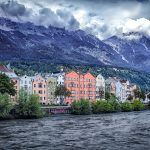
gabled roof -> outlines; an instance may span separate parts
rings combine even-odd
[[[72,70],[68,72],[64,75],[67,75],[71,73],[75,73],[73,74],[79,75],[79,73],[74,71],[75,70]]]
[[[93,77],[94,78],[96,78],[96,76],[91,73],[89,71],[83,74],[84,76],[89,75]]]
[[[8,72],[12,73],[15,72],[11,69],[10,69],[3,65],[0,65],[0,72]]]

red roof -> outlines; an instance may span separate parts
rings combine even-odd
[[[13,70],[12,69],[8,69],[6,66],[2,65],[0,65],[0,72],[13,72]]]

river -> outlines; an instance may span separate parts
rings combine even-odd
[[[150,111],[140,111],[142,112],[119,113],[105,114],[84,116],[62,115],[56,115],[45,118],[40,119],[26,120],[18,120],[0,121],[0,150],[81,150],[128,150],[150,150]]]

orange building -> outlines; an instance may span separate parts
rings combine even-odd
[[[13,102],[16,102],[19,97],[20,84],[20,80],[19,77],[13,77],[15,78],[11,78],[11,82],[15,83],[14,84],[14,87],[16,91],[16,95],[15,96],[11,96],[11,100],[12,98]]]
[[[65,99],[65,103],[69,103],[69,104],[73,102],[74,100],[78,100],[83,99],[81,98],[92,100],[90,101],[95,101],[96,97],[96,77],[94,76],[90,73],[89,72],[85,74],[80,74],[73,71],[70,72],[65,75],[65,80],[64,82],[67,89],[71,91],[71,96],[66,98]]]
[[[35,94],[39,95],[40,103],[45,105],[46,104],[50,103],[48,101],[48,93],[47,82],[42,76],[38,75],[33,79],[32,86],[32,93]]]

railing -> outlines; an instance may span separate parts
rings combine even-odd
[[[45,113],[49,115],[50,114],[69,114],[70,112],[70,106],[44,106],[40,107],[45,110],[43,111],[47,112]]]

